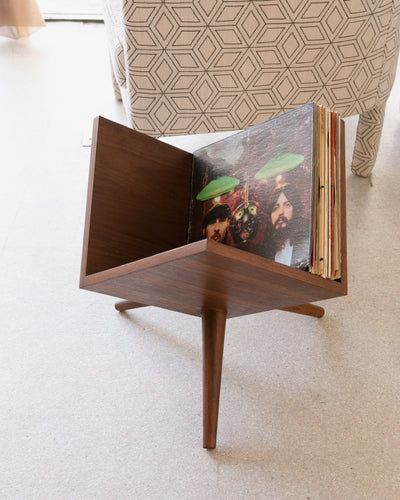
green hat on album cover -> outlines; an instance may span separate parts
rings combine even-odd
[[[239,184],[240,180],[232,177],[226,176],[221,176],[209,182],[197,195],[196,199],[200,201],[205,201],[222,195],[229,192]]]
[[[267,162],[265,166],[260,169],[255,175],[255,179],[261,180],[273,177],[290,171],[302,164],[304,160],[304,156],[299,154],[289,153],[283,153],[273,158]]]

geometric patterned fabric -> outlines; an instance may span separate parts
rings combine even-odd
[[[352,170],[360,176],[368,176],[374,167],[379,145],[383,125],[384,115],[384,106],[378,108],[376,107],[364,112],[360,116],[357,131],[357,138],[354,149],[352,164]]]
[[[113,0],[103,2],[116,90],[122,90],[129,126],[152,136],[200,133],[225,130],[237,130],[263,121],[293,107],[312,101],[323,104],[345,116],[361,114],[352,169],[361,176],[369,175],[375,162],[383,120],[384,106],[393,84],[399,49],[400,0],[253,0],[200,0],[188,1],[176,0],[154,1]]]

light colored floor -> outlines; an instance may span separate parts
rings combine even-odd
[[[400,222],[400,104],[399,80],[391,97],[372,188],[367,180],[348,175],[349,297],[325,302],[327,313],[321,321],[277,311],[229,320],[226,340],[217,449],[209,453],[201,448],[201,340],[199,319],[153,308],[144,309],[122,315],[113,310],[113,298],[78,290],[89,151],[80,145],[96,113],[123,122],[121,105],[113,100],[102,25],[55,24],[24,41],[0,40],[0,301],[0,499],[372,499],[397,500],[400,496]],[[357,122],[355,118],[348,120],[347,148],[349,161]]]

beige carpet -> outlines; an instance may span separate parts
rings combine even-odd
[[[372,188],[366,179],[355,178],[348,169],[348,211],[349,297],[324,302],[328,314],[319,320],[276,311],[230,320],[227,328],[217,449],[211,453],[201,448],[201,340],[199,319],[153,308],[122,314],[115,313],[112,298],[78,290],[89,150],[80,146],[96,113],[123,122],[122,108],[113,98],[101,25],[55,24],[24,41],[0,40],[0,169],[0,499],[8,499],[394,499],[400,498],[400,226],[400,141],[399,78],[390,100]],[[347,152],[350,161],[357,118],[348,119]]]

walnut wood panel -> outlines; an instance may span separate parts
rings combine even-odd
[[[86,289],[118,297],[141,304],[147,304],[199,316],[203,310],[212,309],[226,310],[228,318],[274,309],[278,309],[335,297],[346,294],[345,286],[339,282],[327,280],[303,271],[272,262],[262,257],[211,241],[203,240],[195,243],[113,269],[83,278],[81,286]]]
[[[186,152],[172,146],[113,122],[100,117],[94,122],[93,141],[94,145],[92,149],[82,265],[82,276],[88,275],[162,252],[185,244],[187,240],[188,214],[192,168],[192,154]]]

